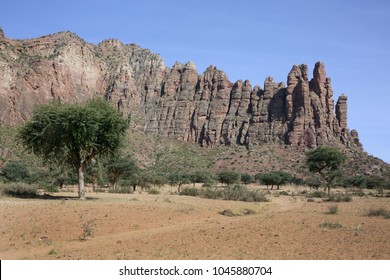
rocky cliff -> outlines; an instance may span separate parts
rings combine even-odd
[[[353,146],[361,147],[356,130],[350,131],[347,126],[347,97],[342,94],[334,105],[331,81],[326,75],[324,63],[316,62],[313,72],[313,77],[310,81],[307,65],[294,65],[287,77],[287,84],[275,82],[271,77],[266,78],[263,86],[252,86],[248,80],[232,83],[224,72],[213,66],[208,67],[203,74],[199,74],[194,64],[190,62],[185,64],[177,63],[171,68],[166,67],[160,56],[133,44],[126,45],[114,39],[106,40],[97,45],[89,44],[71,32],[62,32],[34,39],[24,40],[8,39],[0,29],[0,119],[3,123],[12,124],[20,123],[29,119],[35,106],[56,99],[66,102],[80,102],[96,96],[102,96],[114,104],[123,115],[130,118],[133,126],[155,135],[171,137],[179,140],[196,142],[203,146],[228,145],[242,145],[251,146],[267,144],[283,144],[298,147],[312,147],[325,144]]]

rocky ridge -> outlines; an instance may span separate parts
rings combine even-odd
[[[313,72],[313,77],[310,81],[307,65],[294,65],[288,75],[287,84],[275,82],[272,77],[266,78],[263,86],[252,86],[248,80],[232,83],[224,72],[211,65],[200,75],[192,61],[184,64],[177,63],[171,68],[167,67],[160,56],[133,44],[126,45],[117,40],[112,39],[106,40],[97,45],[90,44],[71,32],[63,32],[28,40],[16,40],[5,37],[0,29],[0,121],[7,124],[16,124],[29,120],[35,106],[56,99],[66,102],[81,102],[96,96],[102,96],[114,104],[124,116],[130,118],[133,126],[149,134],[169,137],[183,141],[195,142],[210,147],[221,145],[243,145],[249,147],[266,144],[281,144],[299,148],[311,148],[325,144],[361,148],[358,133],[354,130],[350,131],[347,125],[347,97],[341,94],[335,105],[330,78],[326,77],[325,65],[321,62],[316,63]]]

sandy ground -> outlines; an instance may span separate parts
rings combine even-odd
[[[386,259],[390,259],[390,220],[382,217],[367,217],[367,211],[371,208],[385,207],[388,211],[390,198],[381,198],[369,196],[353,198],[352,202],[337,203],[339,211],[334,215],[328,214],[328,206],[336,203],[322,202],[319,198],[310,203],[304,196],[291,196],[275,195],[280,191],[274,191],[269,194],[270,202],[254,203],[214,200],[170,194],[175,189],[167,188],[157,195],[137,192],[132,194],[87,193],[88,200],[83,202],[76,199],[76,193],[58,193],[54,195],[66,197],[61,199],[28,199],[0,197],[0,259],[197,259]],[[227,208],[237,215],[232,217],[219,214]],[[290,192],[299,193],[298,189],[289,189]],[[336,225],[335,229],[324,225]]]

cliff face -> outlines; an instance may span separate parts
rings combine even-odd
[[[70,32],[64,32],[29,40],[14,40],[7,38],[0,31],[0,121],[9,124],[21,123],[29,119],[35,106],[56,99],[66,102],[82,102],[95,96],[103,96],[115,105],[125,117],[130,117],[133,126],[155,135],[171,137],[179,140],[196,142],[203,146],[228,145],[244,145],[249,146],[280,143],[298,147],[312,147],[325,144],[340,144],[361,147],[356,130],[349,131],[347,124],[347,97],[342,95],[334,106],[331,82],[326,73],[323,63],[317,61],[313,73],[313,77],[309,82],[307,65],[295,65],[287,76],[287,84],[277,83],[270,77],[266,78],[263,88],[259,86],[252,87],[249,80],[231,83],[225,73],[213,66],[208,67],[204,73],[199,75],[194,64],[190,62],[183,64],[177,63],[171,68],[166,67],[160,56],[135,45],[125,45],[116,40],[106,40],[98,45],[89,44]]]

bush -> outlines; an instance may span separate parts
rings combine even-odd
[[[267,202],[269,201],[264,193],[257,191],[248,190],[248,189],[240,185],[229,186],[231,187],[219,188],[206,188],[201,190],[199,189],[185,187],[180,193],[180,195],[198,196],[210,199],[217,199],[238,201],[251,202]]]
[[[199,196],[200,191],[196,188],[192,187],[186,187],[181,190],[180,195],[191,196]]]
[[[1,188],[3,194],[6,195],[10,196],[28,198],[32,198],[37,196],[38,186],[19,182],[20,183],[10,183],[4,184]]]
[[[59,190],[57,186],[53,185],[48,185],[44,187],[44,190],[47,192],[53,193],[55,192],[59,192]]]
[[[148,194],[152,194],[155,195],[160,194],[160,191],[158,189],[154,188],[150,188],[148,191]]]
[[[222,193],[223,191],[222,189],[212,188],[207,188],[202,191],[202,196],[208,199],[217,199],[221,197],[222,197]]]
[[[328,214],[333,214],[333,215],[338,213],[338,205],[331,205],[329,206],[328,207]]]
[[[382,207],[378,207],[380,208],[370,208],[368,211],[367,215],[371,217],[379,217],[381,216],[388,219],[390,218],[390,211],[389,211]]]
[[[4,178],[6,182],[29,182],[31,176],[27,168],[23,163],[16,161],[8,161],[4,166],[1,171],[1,174],[3,178]]]
[[[309,198],[322,198],[326,197],[326,193],[322,191],[316,191],[306,194],[306,197]]]
[[[328,202],[351,202],[352,200],[352,196],[348,194],[344,194],[338,193],[340,194],[332,194],[323,199],[323,201]]]

